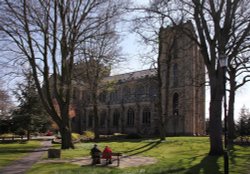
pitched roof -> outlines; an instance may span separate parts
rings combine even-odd
[[[122,74],[120,74],[106,77],[102,80],[105,82],[110,81],[126,81],[138,79],[142,79],[143,78],[156,76],[157,71],[155,70],[157,69],[149,69],[145,70],[138,71]]]

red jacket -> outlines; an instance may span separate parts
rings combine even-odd
[[[112,151],[109,147],[105,147],[105,149],[104,149],[102,154],[102,158],[107,159],[111,159],[112,157]]]

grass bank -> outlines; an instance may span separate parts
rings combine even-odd
[[[26,142],[22,142],[22,143],[17,142],[4,144],[0,144],[0,168],[1,168],[7,165],[13,161],[19,159],[24,156],[29,152],[34,149],[39,147],[40,146],[40,142],[38,141],[30,141]]]
[[[112,168],[108,167],[80,166],[66,163],[62,164],[58,163],[56,164],[44,163],[34,165],[28,173],[31,174],[76,174],[80,173],[89,174],[102,174],[106,173],[113,174],[169,174],[167,173],[176,174],[197,174],[201,173],[206,174],[223,174],[223,157],[212,157],[207,155],[209,148],[209,142],[207,137],[170,137],[164,142],[160,142],[156,139],[125,140],[101,142],[97,143],[102,150],[107,145],[111,147],[116,152],[121,152],[127,155],[135,155],[146,156],[156,158],[158,162],[155,164],[146,166],[123,168],[123,169],[115,167]],[[230,152],[230,174],[246,174],[250,172],[250,167],[248,167],[250,163],[250,147],[235,146]],[[84,156],[88,156],[93,143],[80,143],[76,145],[76,149],[72,150],[62,150],[62,159],[70,159]]]

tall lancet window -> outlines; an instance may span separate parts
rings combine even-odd
[[[178,66],[179,65],[175,64],[173,66],[173,87],[177,87],[178,85]]]
[[[113,126],[115,127],[119,127],[119,124],[120,114],[118,110],[115,110],[114,114],[113,112]]]
[[[135,114],[133,109],[131,108],[130,108],[127,113],[127,126],[133,127],[134,125],[134,120]]]
[[[179,115],[179,95],[176,93],[174,93],[173,98],[173,115],[175,116]]]
[[[150,125],[151,121],[151,113],[149,108],[144,108],[143,111],[142,119],[142,123],[145,124]]]

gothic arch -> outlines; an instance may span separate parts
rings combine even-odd
[[[134,109],[130,108],[129,108],[127,112],[127,126],[132,127],[134,126],[135,117],[135,113]]]
[[[173,66],[173,86],[176,87],[178,86],[178,65],[176,62]]]
[[[113,127],[119,127],[120,113],[116,108],[114,112],[113,111],[113,116],[112,121],[113,119]]]
[[[150,125],[151,121],[151,113],[150,108],[146,107],[143,109],[142,116],[142,124],[143,124],[146,125],[144,124]]]
[[[105,110],[103,110],[100,115],[100,127],[105,127],[107,116],[107,114]]]
[[[174,93],[173,98],[173,105],[172,103],[173,109],[173,115],[175,116],[179,115],[179,94],[178,93]]]

